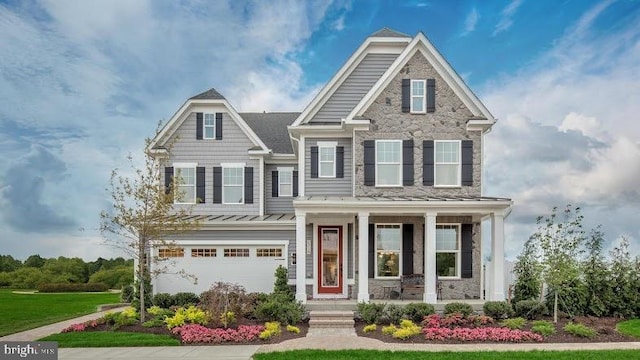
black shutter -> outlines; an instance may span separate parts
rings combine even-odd
[[[318,146],[312,146],[311,149],[311,178],[318,178]]]
[[[297,197],[299,192],[298,187],[298,171],[296,170],[297,171],[293,171],[292,179],[293,183],[293,197]]]
[[[205,203],[205,168],[203,167],[197,167],[196,170],[196,203]]]
[[[221,204],[222,202],[222,167],[214,167],[213,170],[213,203],[216,204]]]
[[[344,178],[344,148],[343,146],[340,146],[336,147],[336,178]]]
[[[221,113],[216,113],[215,128],[215,139],[218,140],[222,140],[223,132],[223,114]]]
[[[402,79],[402,112],[404,113],[408,113],[410,112],[411,104],[411,95],[410,91],[411,79]]]
[[[403,173],[403,186],[409,186],[414,185],[414,140],[403,140],[403,165],[402,169]]]
[[[202,140],[203,138],[203,113],[199,112],[197,113],[196,114],[196,139],[198,140]]]
[[[244,170],[244,193],[245,197],[244,202],[246,204],[253,204],[253,181],[254,183],[253,174],[253,167],[245,167]]]
[[[463,186],[473,186],[473,140],[463,140],[461,143],[461,167],[462,165],[461,174],[462,178],[461,181]]]
[[[272,171],[272,197],[274,197],[274,198],[279,196],[278,192],[279,192],[278,173],[278,171]]]
[[[368,261],[369,261],[368,268],[368,278],[374,278],[375,276],[375,224],[369,224],[369,238],[368,240],[369,244],[368,248],[369,252]],[[363,241],[365,240],[360,240]]]
[[[473,270],[473,242],[472,238],[473,234],[473,224],[462,224],[461,227],[461,278],[472,278]]]
[[[413,243],[413,224],[403,224],[402,247],[402,275],[408,275],[413,273],[413,260],[414,256]]]
[[[165,194],[169,194],[170,193],[173,179],[174,169],[173,167],[165,167],[165,175],[164,179],[165,187]]]
[[[434,186],[434,140],[427,140],[423,142],[423,186]]]
[[[435,79],[427,79],[426,100],[427,112],[435,112]]]
[[[362,143],[364,143],[364,186],[375,186],[375,140],[366,140]]]

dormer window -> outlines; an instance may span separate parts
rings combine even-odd
[[[426,90],[425,92],[426,84],[426,80],[411,80],[411,108],[410,113],[426,113]]]
[[[204,139],[215,139],[215,117],[216,119],[215,113],[205,113],[204,115],[203,128]]]

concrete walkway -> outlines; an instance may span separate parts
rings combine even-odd
[[[128,359],[145,360],[162,360],[177,359],[200,360],[208,359],[225,360],[243,360],[252,359],[253,354],[258,353],[305,349],[321,349],[328,350],[361,349],[401,351],[454,351],[458,352],[467,351],[516,351],[539,350],[548,351],[571,350],[606,350],[623,349],[640,350],[640,342],[604,343],[569,343],[551,344],[547,343],[503,344],[421,344],[385,343],[378,340],[356,336],[355,331],[348,329],[322,329],[322,331],[311,331],[307,337],[285,341],[279,344],[257,345],[178,346],[174,347],[134,347],[112,348],[75,348],[59,349],[59,359],[77,360],[81,359],[102,360]],[[58,333],[69,325],[95,319],[104,315],[107,311],[103,311],[81,317],[10,335],[0,338],[0,342],[7,341],[32,341],[54,333]],[[108,311],[122,311],[125,307]]]

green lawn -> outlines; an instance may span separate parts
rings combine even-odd
[[[8,289],[0,289],[0,336],[22,331],[84,315],[95,312],[98,304],[119,303],[119,294],[115,293],[54,293],[16,294]]]
[[[162,335],[146,333],[123,332],[103,331],[93,331],[91,332],[77,332],[63,333],[51,335],[38,340],[39,341],[57,341],[60,348],[84,347],[110,347],[165,346],[180,346],[180,341],[168,335]]]
[[[633,320],[629,320],[621,322],[617,324],[617,329],[620,333],[628,335],[635,337],[640,338],[640,319],[631,319]]]
[[[575,360],[626,359],[624,360],[640,359],[640,352],[636,350],[589,351],[556,351],[508,352],[427,352],[405,351],[392,352],[390,351],[356,350],[330,351],[318,350],[301,350],[297,351],[261,353],[253,355],[255,360],[304,360],[308,359],[345,360],[370,360],[374,359],[397,360],[456,360],[460,359],[471,360],[500,359],[509,360],[513,359],[540,360],[552,359],[557,360]]]

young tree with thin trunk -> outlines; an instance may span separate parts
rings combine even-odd
[[[198,221],[186,219],[191,213],[191,207],[174,207],[174,197],[182,195],[177,191],[180,180],[180,176],[174,176],[171,185],[167,190],[161,182],[162,166],[161,161],[146,152],[144,164],[140,169],[134,164],[132,156],[127,156],[133,171],[133,175],[122,175],[118,169],[114,169],[111,175],[109,191],[112,199],[112,207],[108,210],[101,212],[101,231],[107,242],[125,251],[138,261],[135,271],[135,277],[138,287],[137,291],[140,296],[140,319],[144,322],[145,308],[145,279],[163,273],[169,273],[171,268],[166,265],[162,266],[160,262],[164,260],[150,255],[151,245],[171,248],[175,246],[173,242],[167,239],[166,235],[195,230],[199,227]],[[194,277],[179,269],[176,274],[197,281]],[[150,273],[148,266],[150,261],[154,263],[154,272]],[[145,139],[145,149],[148,149],[151,139]]]

